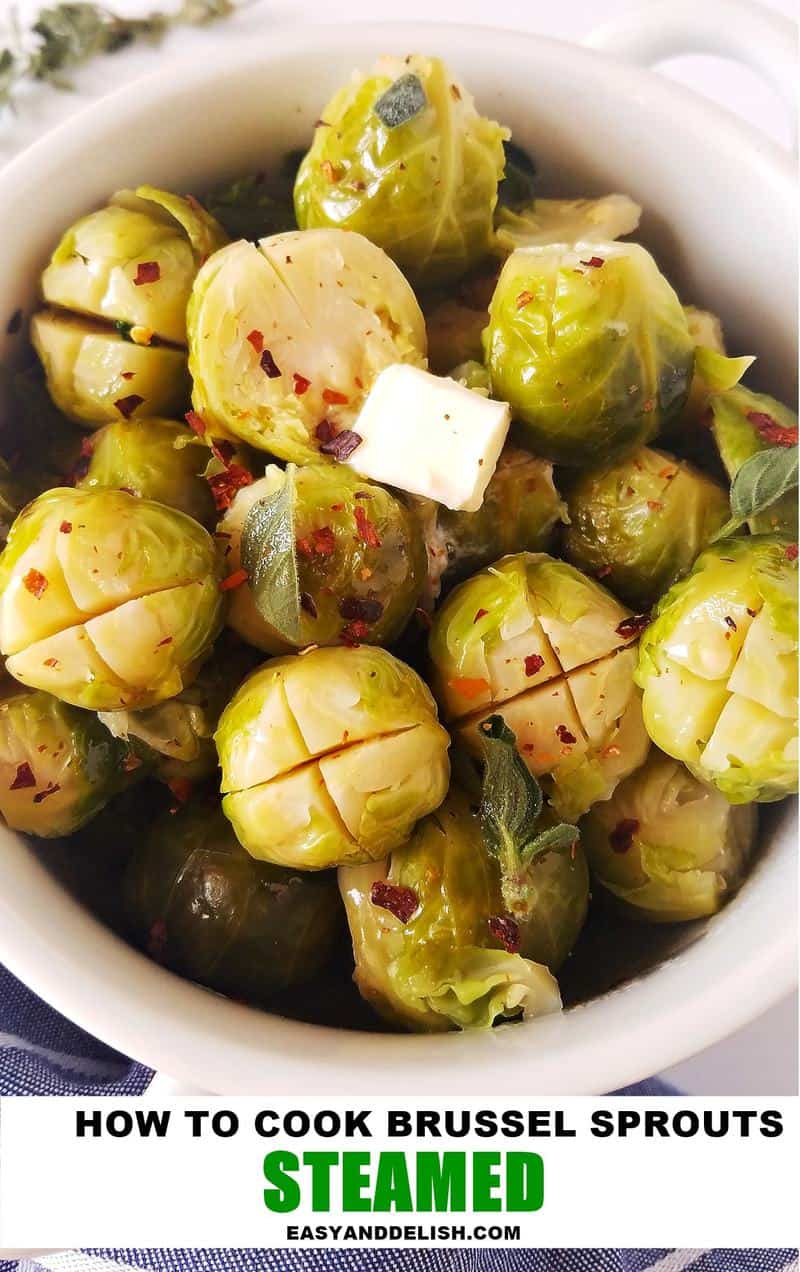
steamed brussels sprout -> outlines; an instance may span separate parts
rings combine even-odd
[[[215,520],[214,500],[208,482],[202,477],[210,456],[207,446],[184,425],[168,420],[156,418],[138,418],[109,423],[93,435],[87,470],[76,483],[81,489],[116,488],[176,508],[209,527]]]
[[[135,851],[126,871],[125,888],[128,915],[135,940],[155,959],[175,971],[224,994],[258,1005],[267,1005],[273,994],[313,978],[328,961],[341,914],[333,875],[303,875],[255,860],[242,849],[217,804],[198,799],[177,812],[160,817]]]
[[[42,277],[42,292],[46,303],[90,317],[147,329],[160,339],[179,345],[186,344],[186,309],[194,277],[201,262],[228,241],[223,229],[196,202],[143,185],[135,191],[120,191],[105,208],[83,217],[66,231]]]
[[[543,554],[523,553],[507,557],[456,587],[435,615],[429,641],[435,691],[455,738],[480,755],[482,724],[498,710],[516,736],[518,748],[530,771],[542,781],[550,802],[564,818],[581,816],[597,799],[608,798],[619,781],[643,762],[650,744],[642,722],[641,697],[632,680],[637,651],[630,647],[640,628],[639,621],[599,585],[565,563]]]
[[[415,283],[429,285],[459,278],[489,251],[499,184],[504,172],[503,142],[509,131],[478,113],[471,95],[455,80],[441,60],[414,55],[406,58],[381,58],[372,75],[353,77],[324,108],[311,148],[300,166],[295,186],[295,209],[301,228],[333,226],[358,231],[383,248]]]
[[[251,510],[260,502],[270,498],[282,489],[285,479],[284,471],[276,465],[269,465],[263,478],[246,485],[238,491],[218,524],[216,535],[222,568],[226,577],[243,577],[241,554],[241,539],[244,526]],[[276,629],[262,615],[257,608],[248,580],[244,579],[241,584],[230,591],[226,615],[227,625],[250,645],[268,654],[288,653],[292,648],[291,644],[280,637]]]
[[[574,246],[531,247],[515,251],[504,264],[490,307],[490,321],[484,339],[494,393],[512,406],[521,442],[542,457],[570,466],[604,462],[649,441],[685,403],[692,376],[694,349],[681,303],[647,251],[633,243],[585,242]]]
[[[715,482],[690,465],[661,452],[644,447],[613,464],[582,474],[567,490],[569,524],[564,533],[564,554],[575,566],[598,577],[622,600],[639,610],[648,609],[669,586],[689,570],[702,549],[725,524],[730,514],[727,493]]]
[[[715,786],[732,803],[777,800],[797,790],[797,650],[798,644],[796,547],[775,535],[724,539],[700,555],[691,574],[663,596],[641,641],[637,680],[643,690],[644,719],[651,738],[664,752],[685,763],[698,778]]]
[[[426,558],[420,529],[410,509],[386,489],[362,479],[342,465],[310,464],[299,468],[290,463],[285,471],[271,472],[265,480],[274,482],[275,492],[251,506],[242,529],[240,545],[241,561],[256,609],[280,640],[293,647],[360,640],[378,644],[388,643],[400,634],[412,613],[425,578]]]
[[[715,913],[738,885],[754,844],[757,825],[756,805],[731,805],[723,794],[692,776],[682,764],[652,748],[647,764],[620,784],[610,800],[597,804],[581,821],[581,835],[595,878],[623,904],[629,915],[657,922],[687,921]]]
[[[435,705],[426,684],[407,666],[377,646],[314,648],[303,654],[271,659],[244,682],[223,714],[215,737],[222,769],[223,808],[243,846],[255,857],[296,868],[313,869],[380,858],[405,840],[417,820],[438,806],[447,791],[449,737],[437,722]]]
[[[424,366],[426,346],[424,319],[409,284],[387,255],[360,235],[336,229],[278,234],[257,244],[239,241],[215,254],[197,276],[188,311],[190,367],[194,382],[193,403],[205,422],[283,459],[300,463],[335,453],[335,433],[351,428],[378,372],[399,361]]]
[[[181,415],[189,401],[190,384],[184,351],[167,345],[135,342],[94,321],[43,309],[31,320],[31,340],[44,368],[48,389],[55,404],[70,419],[87,428],[94,428],[111,420]]]
[[[529,204],[517,208],[501,207],[498,211],[494,242],[496,250],[502,255],[523,247],[598,241],[611,241],[634,232],[638,226],[642,209],[626,195],[612,194],[596,199],[563,200],[538,198]]]
[[[73,708],[46,693],[4,685],[0,709],[0,812],[8,827],[48,839],[71,834],[91,819],[123,786],[142,764],[124,744],[112,738],[93,714]]]
[[[361,993],[381,1015],[414,1031],[437,1032],[453,1028],[487,1028],[500,1019],[523,1015],[532,1017],[559,1011],[561,1004],[557,983],[547,968],[507,948],[498,866],[483,842],[480,824],[466,796],[454,786],[439,810],[422,820],[408,840],[396,846],[387,861],[339,869],[339,884],[349,921],[356,966],[355,979]]]
[[[772,447],[796,447],[798,440],[798,418],[796,413],[768,395],[755,393],[740,385],[727,391],[713,394],[708,402],[712,432],[728,475],[734,479],[745,462],[755,455]],[[749,519],[748,526],[754,534],[774,531],[797,534],[798,506],[797,490],[785,494],[763,511]]]
[[[192,680],[211,649],[221,621],[221,598],[215,548],[210,535],[194,520],[177,511],[120,491],[53,489],[29,504],[15,521],[0,561],[0,646],[10,673],[24,684],[47,691],[66,702],[94,710],[141,709],[177,694]]]

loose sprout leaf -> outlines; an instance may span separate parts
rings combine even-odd
[[[798,488],[798,446],[787,448],[778,446],[767,449],[751,456],[738,471],[731,486],[730,499],[732,517],[721,529],[711,542],[716,542],[733,533],[751,518],[767,510],[786,494]]]
[[[399,77],[376,101],[374,109],[383,124],[391,129],[406,123],[424,110],[428,103],[424,88],[419,78],[413,72]]]
[[[294,467],[289,467],[284,485],[271,496],[255,504],[246,518],[241,537],[241,561],[246,572],[256,608],[265,620],[288,642],[296,644],[301,640],[301,616],[302,607],[296,551],[295,518],[295,488]]]
[[[498,187],[498,205],[504,206],[516,211],[532,201],[534,197],[537,171],[535,163],[525,150],[510,140],[505,140],[503,144],[505,155],[505,175]]]
[[[711,392],[723,392],[735,387],[755,361],[755,356],[728,357],[714,349],[706,346],[697,346],[695,353],[695,372]]]

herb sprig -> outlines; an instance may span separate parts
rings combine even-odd
[[[798,447],[794,445],[787,448],[780,446],[770,447],[751,456],[737,472],[732,484],[730,494],[731,518],[715,535],[711,542],[716,542],[734,533],[750,519],[766,511],[785,495],[798,488]]]

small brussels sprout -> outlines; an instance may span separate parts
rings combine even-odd
[[[557,983],[547,968],[509,949],[498,866],[483,841],[480,824],[465,795],[454,786],[439,810],[422,820],[407,841],[396,846],[388,860],[368,865],[348,866],[339,870],[339,884],[349,921],[356,966],[354,978],[363,997],[383,1016],[414,1031],[427,1032],[490,1027],[497,1020],[523,1015],[533,1017],[559,1011],[561,1004]]]
[[[127,910],[134,938],[154,959],[180,974],[239,1000],[265,1006],[274,994],[313,978],[327,962],[339,926],[340,908],[333,875],[302,875],[254,860],[241,847],[216,802],[196,800],[173,815],[161,815],[129,861],[124,884]]]
[[[174,507],[208,526],[215,522],[215,506],[210,487],[203,476],[209,457],[208,447],[184,425],[169,420],[154,418],[138,418],[109,423],[93,435],[87,470],[75,484],[84,489],[107,488],[123,489],[138,496]]]
[[[46,303],[93,318],[149,329],[160,339],[179,345],[186,343],[186,309],[193,280],[201,261],[228,242],[223,229],[195,202],[142,185],[135,192],[123,191],[114,196],[107,207],[83,217],[66,231],[42,277],[42,292]]]
[[[481,260],[490,247],[499,186],[504,170],[503,142],[509,131],[478,113],[471,95],[453,78],[442,60],[414,55],[406,58],[382,58],[371,76],[352,78],[325,107],[311,147],[300,166],[295,186],[295,207],[298,224],[303,228],[334,226],[359,232],[384,249],[416,284],[430,285],[456,279]]]
[[[774,446],[796,446],[798,439],[798,415],[773,398],[738,386],[726,392],[712,394],[708,401],[712,431],[724,466],[730,478],[734,479],[744,463],[754,455]],[[798,493],[794,490],[783,495],[768,508],[749,519],[748,526],[754,534],[776,531],[796,535],[798,519]]]
[[[684,312],[673,290],[645,249],[633,243],[585,242],[573,247],[534,247],[516,250],[504,264],[490,308],[490,322],[483,340],[495,395],[510,403],[518,422],[518,439],[541,457],[572,466],[604,462],[648,441],[684,405],[691,381],[694,351]]]
[[[383,857],[406,838],[417,820],[438,806],[447,791],[449,737],[437,722],[435,705],[426,684],[410,668],[377,646],[313,648],[304,654],[272,659],[244,682],[223,714],[215,737],[222,769],[223,808],[243,846],[254,856],[293,868],[318,869],[348,862],[362,862]]]
[[[581,836],[595,877],[602,886],[622,903],[628,915],[657,922],[687,921],[715,913],[738,886],[756,838],[757,816],[755,804],[733,805],[718,791],[693,777],[682,764],[652,748],[647,763],[618,786],[611,799],[596,805],[581,821]]]
[[[435,616],[429,639],[435,691],[456,739],[472,751],[481,754],[481,728],[489,716],[499,711],[516,736],[518,748],[530,771],[542,781],[548,798],[561,816],[573,820],[599,799],[608,798],[618,781],[643,763],[649,744],[642,720],[641,697],[632,680],[637,654],[630,646],[641,625],[601,586],[571,567],[544,554],[522,553],[506,557],[455,588]]]
[[[251,506],[241,533],[241,562],[248,576],[248,587],[258,612],[283,642],[294,647],[363,641],[386,645],[401,633],[414,609],[425,577],[426,557],[420,529],[410,509],[386,489],[362,479],[342,465],[310,464],[299,468],[292,464],[267,478],[275,480],[275,493]]]
[[[221,621],[219,578],[213,539],[196,521],[175,510],[119,491],[54,489],[27,506],[15,522],[0,561],[0,645],[10,673],[24,684],[50,692],[64,701],[93,710],[142,709],[180,692],[194,677],[209,652]]]
[[[777,800],[797,790],[797,548],[774,535],[725,539],[701,553],[689,577],[675,584],[659,603],[640,644],[637,681],[644,691],[643,708],[647,730],[658,748],[686,764],[699,779],[715,786],[733,804]]]
[[[74,708],[45,693],[4,686],[0,710],[0,813],[9,827],[47,839],[70,834],[88,822],[127,783],[142,763],[124,745],[111,737],[93,714]]]
[[[285,483],[285,472],[276,465],[268,465],[263,478],[244,486],[238,491],[218,524],[216,535],[223,572],[226,577],[242,577],[241,544],[242,532],[250,511],[261,502],[278,493]],[[257,609],[248,579],[230,591],[226,615],[227,625],[250,645],[268,654],[278,654],[290,652],[292,645],[280,637],[277,631]]]
[[[542,550],[549,546],[555,526],[566,519],[566,507],[554,486],[552,465],[512,446],[506,446],[485,493],[481,508],[476,513],[454,512],[429,500],[419,500],[417,505],[425,536],[428,555],[428,600],[433,601],[443,591],[506,554],[529,550]]]
[[[189,401],[190,387],[185,351],[170,346],[135,342],[96,322],[43,309],[31,320],[31,341],[42,363],[51,397],[59,409],[70,419],[87,428],[94,428],[111,420],[181,415]]]
[[[731,515],[727,494],[717,483],[690,465],[659,451],[644,447],[615,463],[580,475],[567,490],[569,524],[564,533],[564,555],[579,569],[596,576],[628,604],[639,610],[646,610],[678,579],[689,570],[700,552]]]
[[[612,194],[595,199],[564,200],[537,198],[528,204],[514,209],[505,206],[498,209],[494,246],[498,254],[504,255],[523,247],[598,241],[611,241],[634,232],[638,226],[642,209],[626,195]]]
[[[336,432],[350,429],[378,372],[399,361],[424,366],[426,349],[424,320],[410,285],[385,253],[358,234],[332,229],[275,235],[255,245],[242,240],[220,251],[198,272],[187,317],[194,406],[205,422],[286,460],[302,463],[324,455]]]

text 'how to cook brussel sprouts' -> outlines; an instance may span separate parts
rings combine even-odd
[[[778,800],[797,790],[798,635],[796,546],[775,535],[725,539],[703,552],[689,577],[676,584],[661,600],[641,641],[637,680],[643,691],[643,713],[650,737],[666,753],[684,762],[697,777],[716,786],[731,803]]]
[[[757,823],[756,805],[732,805],[719,791],[694,777],[682,764],[653,748],[645,765],[619,785],[610,800],[599,803],[580,821],[581,838],[595,878],[634,917],[657,922],[673,922],[695,919],[715,913],[738,885],[754,845]]]
[[[442,803],[449,782],[448,735],[438,723],[431,693],[414,671],[381,648],[361,645],[355,647],[313,648],[303,654],[272,659],[244,682],[223,714],[216,736],[222,773],[223,807],[241,843],[254,856],[294,868],[313,869],[382,858],[407,837],[416,821]]]
[[[27,506],[14,523],[0,561],[0,649],[6,657],[8,672],[24,684],[47,691],[73,705],[95,710],[140,709],[175,695],[191,681],[210,652],[223,618],[216,551],[210,535],[196,521],[173,509],[119,491],[52,489]]]
[[[454,78],[440,59],[414,55],[404,58],[381,58],[370,76],[355,75],[326,105],[315,131],[313,144],[300,166],[295,187],[295,208],[300,228],[333,227],[357,231],[382,247],[417,285],[430,285],[459,278],[485,255],[490,248],[499,183],[504,173],[503,141],[510,135],[506,129],[479,114],[470,93]]]

